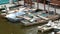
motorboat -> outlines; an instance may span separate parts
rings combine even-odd
[[[47,23],[47,20],[41,19],[41,18],[36,16],[32,14],[26,14],[22,17],[26,20],[21,20],[21,21],[24,26],[28,26],[36,24],[42,24]]]

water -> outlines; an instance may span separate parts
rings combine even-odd
[[[0,0],[0,5],[4,4],[8,4],[9,2],[9,0]],[[15,3],[17,0],[14,0]]]
[[[2,19],[0,15],[0,34],[37,34],[38,30],[37,31],[37,26],[25,27],[23,25],[22,27],[20,23],[12,23],[7,21],[7,20],[3,18]]]

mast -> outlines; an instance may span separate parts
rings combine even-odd
[[[28,4],[28,0],[24,0],[24,5]]]
[[[49,14],[49,5],[51,1],[49,0],[48,1],[48,16]]]
[[[29,6],[32,7],[32,0],[29,0]]]
[[[45,1],[47,0],[44,0],[44,12],[46,9],[45,4],[46,2]]]
[[[24,5],[26,5],[31,7],[32,5],[32,1],[30,0],[24,0]]]
[[[38,0],[36,0],[37,2],[37,10],[38,8]]]
[[[36,0],[37,2],[37,9],[39,9],[39,4],[40,0]]]
[[[25,0],[24,0],[24,6],[26,2]]]

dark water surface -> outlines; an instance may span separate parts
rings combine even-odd
[[[0,16],[0,34],[37,34],[37,26],[25,27],[20,25],[22,24],[19,23],[11,23],[9,22],[5,19]]]

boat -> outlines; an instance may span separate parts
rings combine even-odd
[[[53,13],[50,11],[51,13],[49,14],[48,13],[45,13],[43,11],[42,12],[40,11],[40,12],[35,13],[35,15],[36,15],[42,18],[42,19],[45,19],[45,20],[56,20],[60,18],[60,16],[58,14],[54,15],[54,12]],[[34,14],[34,13],[33,13]],[[45,18],[46,18],[46,19]]]
[[[42,19],[39,17],[35,17],[37,16],[33,17],[35,16],[31,14],[31,15],[26,14],[26,16],[25,14],[23,18],[26,20],[21,20],[22,24],[25,26],[29,26],[37,24],[43,24],[47,23],[47,20]]]
[[[47,11],[48,13],[47,14],[45,8],[47,8],[45,7],[45,4],[44,4],[44,10],[41,11],[35,11],[40,8],[37,7],[37,9],[33,9],[30,7],[27,8],[23,6],[23,7],[21,7],[20,6],[17,8],[16,9],[18,9],[17,12],[14,10],[13,11],[8,11],[7,13],[2,13],[2,16],[8,19],[8,20],[10,20],[10,21],[16,21],[16,19],[18,19],[18,21],[21,21],[21,23],[23,23],[23,25],[28,26],[29,25],[39,24],[39,23],[42,24],[42,23],[45,23],[48,22],[48,20],[56,20],[56,19],[59,19],[59,15],[55,15],[55,12],[52,11],[49,11],[49,12]],[[20,16],[16,17],[16,14],[13,13],[17,13]],[[14,16],[15,15],[16,18],[14,18],[12,17],[12,18],[10,18],[11,16]],[[38,3],[38,0],[37,0],[37,3]],[[14,14],[14,15],[11,15],[11,14]],[[25,10],[25,8],[27,9]],[[26,12],[28,12],[28,14]],[[22,15],[22,14],[24,14]],[[21,17],[21,16],[23,16]],[[28,17],[26,18],[26,17]],[[44,3],[45,3],[45,2]],[[37,5],[38,6],[38,5]],[[23,8],[23,9],[22,9]],[[29,9],[28,8],[29,8]],[[31,8],[31,9],[30,8]],[[18,12],[18,13],[17,13]],[[21,15],[20,14],[21,14]],[[9,17],[10,16],[10,17]],[[22,18],[22,19],[21,19]],[[20,20],[21,19],[21,20]]]
[[[55,11],[49,11],[49,4],[48,6],[48,10],[46,10],[45,3],[46,3],[45,0],[44,1],[44,10],[43,11],[39,11],[38,13],[38,11],[34,13],[33,14],[42,18],[42,19],[49,20],[58,20],[60,18],[59,14],[56,13],[56,8]],[[36,1],[38,2],[39,0]],[[37,4],[38,6],[38,3]]]

